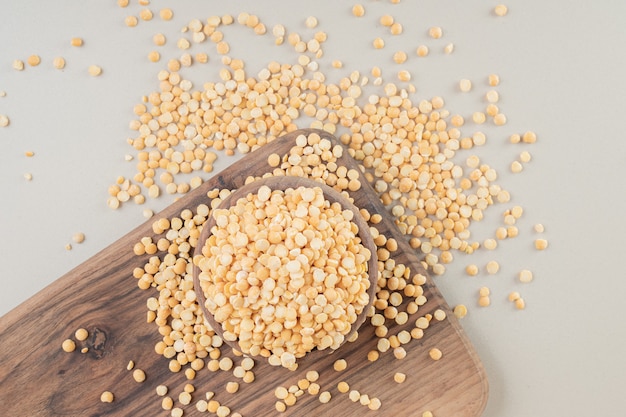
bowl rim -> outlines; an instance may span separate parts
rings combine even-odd
[[[368,267],[368,280],[370,284],[367,290],[369,300],[351,327],[350,333],[346,334],[340,347],[352,338],[367,318],[367,314],[374,302],[379,273],[378,268],[377,247],[370,232],[368,223],[361,214],[358,208],[345,195],[324,183],[307,177],[287,176],[272,176],[253,180],[233,191],[211,210],[209,216],[204,224],[193,253],[193,282],[197,300],[205,320],[213,330],[226,344],[240,352],[244,353],[240,347],[237,340],[232,341],[224,338],[221,324],[214,319],[213,314],[209,312],[205,305],[206,297],[200,284],[199,276],[201,271],[196,261],[198,256],[203,257],[202,251],[215,223],[214,212],[218,208],[230,207],[232,201],[256,192],[264,185],[268,186],[272,191],[294,189],[303,186],[309,188],[320,187],[326,199],[331,202],[338,202],[345,209],[351,210],[354,214],[352,221],[358,228],[357,236],[361,239],[361,244],[369,250],[371,255],[367,263]],[[336,351],[330,348],[322,350],[331,353]],[[305,356],[319,349],[315,348],[305,354]]]

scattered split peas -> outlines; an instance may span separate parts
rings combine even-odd
[[[491,183],[493,170],[471,172],[471,177],[449,161],[457,148],[468,148],[485,144],[486,136],[478,131],[469,138],[462,138],[458,129],[461,123],[448,125],[442,99],[437,97],[412,104],[405,91],[392,84],[384,85],[385,96],[370,96],[359,117],[355,119],[355,105],[365,78],[356,72],[345,79],[345,83],[336,91],[323,85],[323,75],[315,71],[307,74],[311,78],[306,80],[307,65],[283,66],[272,62],[252,83],[269,82],[269,92],[275,92],[281,79],[302,79],[298,84],[292,83],[289,87],[308,88],[313,85],[322,89],[319,103],[330,102],[331,97],[340,98],[343,107],[335,113],[338,117],[329,120],[329,113],[322,103],[319,108],[309,103],[299,110],[291,109],[285,110],[292,124],[277,124],[279,130],[258,130],[258,123],[251,131],[249,121],[238,127],[222,125],[215,138],[193,145],[222,149],[231,155],[236,151],[246,153],[265,143],[286,128],[294,128],[293,120],[302,112],[308,116],[320,118],[311,126],[328,129],[332,134],[339,124],[351,125],[352,132],[341,137],[342,141],[350,147],[354,157],[366,167],[367,174],[385,186],[380,191],[383,202],[401,201],[401,205],[394,208],[402,232],[412,236],[411,245],[422,250],[434,273],[444,273],[442,262],[450,261],[449,251],[453,249],[470,253],[478,248],[467,242],[469,222],[482,218],[482,211],[494,202],[509,201],[508,192]],[[132,123],[141,134],[131,142],[139,149],[156,147],[155,137],[162,137],[177,143],[187,134],[194,135],[201,130],[209,134],[212,118],[203,126],[187,126],[182,132],[171,125],[164,127],[149,121]],[[207,84],[204,91],[191,91],[191,84],[174,72],[181,68],[178,64],[159,78],[170,83],[163,95],[168,101],[187,95],[196,100],[204,94],[217,99],[224,96],[228,90],[217,88],[217,84]],[[187,184],[176,184],[174,173],[168,173],[162,186],[155,184],[155,177],[146,159],[137,178],[153,197],[159,196],[164,190],[169,194],[183,193],[192,188]],[[421,138],[407,136],[401,126],[385,123],[376,113],[388,108],[397,111],[402,124],[408,123],[412,126],[423,126]],[[239,95],[239,87],[245,87],[249,91],[255,87],[233,79],[233,72],[225,83]],[[475,184],[490,193],[475,200],[468,190]],[[386,139],[380,156],[372,142],[374,138],[398,138],[397,142]],[[109,201],[111,208],[118,208],[128,193],[120,192],[121,201],[115,194]],[[460,182],[461,190],[450,191],[450,195],[442,197],[439,193],[446,187]],[[444,150],[430,143],[432,134],[447,141]],[[206,168],[209,173],[213,166],[193,161],[187,165],[193,170]],[[173,163],[160,165],[182,169],[184,164],[171,161],[171,153],[159,157]],[[430,194],[424,189],[432,181],[438,184],[437,193]],[[419,144],[418,154],[408,155],[403,150]],[[363,124],[372,123],[373,130],[359,131]],[[410,80],[410,74],[403,71],[399,75],[402,80]],[[254,102],[269,103],[261,93]],[[247,97],[242,93],[241,107],[245,107]],[[180,96],[173,95],[177,86],[181,86]],[[338,95],[345,88],[350,97]],[[371,73],[380,80],[380,70]],[[150,103],[155,106],[161,104],[150,99]],[[133,200],[144,202],[144,198],[138,197]],[[149,116],[148,108],[141,116]],[[440,259],[435,251],[443,251]],[[166,153],[173,148],[168,143]],[[432,238],[433,230],[439,237]],[[184,111],[190,108],[183,104]]]
[[[96,65],[91,65],[88,67],[88,71],[89,75],[93,76],[97,76],[101,75],[102,71],[102,68]]]
[[[382,26],[391,27],[394,22],[394,18],[390,15],[386,14],[382,16],[381,17],[379,21],[379,22]]]
[[[190,404],[191,400],[191,396],[190,393],[184,391],[179,394],[178,399],[179,403],[183,405],[186,405]]]
[[[324,391],[319,394],[319,401],[322,403],[329,403],[332,397],[330,392],[328,391]]]
[[[486,239],[483,243],[483,247],[488,250],[495,250],[497,247],[497,240],[489,238],[490,239]]]
[[[441,359],[443,355],[440,349],[436,348],[432,348],[431,350],[430,348],[429,354],[430,358],[436,361],[440,360]]]
[[[110,403],[114,401],[114,394],[109,391],[105,391],[101,394],[100,398],[101,402],[106,403]]]
[[[441,27],[437,26],[432,26],[434,27],[430,27],[428,31],[429,36],[434,39],[438,39],[442,37],[443,33],[443,31]]]
[[[352,7],[352,14],[356,17],[360,17],[364,16],[365,12],[363,5],[359,4],[357,4]]]
[[[72,352],[76,349],[76,345],[74,341],[70,339],[66,339],[62,344],[62,349],[66,352]]]
[[[393,378],[396,383],[400,384],[405,382],[406,378],[406,374],[400,372],[396,372]]]
[[[65,64],[65,59],[61,57],[55,57],[53,60],[53,67],[57,69],[61,69],[65,68],[66,62]]]
[[[492,275],[497,273],[499,271],[500,267],[499,263],[496,261],[489,261],[486,266],[486,270],[488,274]]]
[[[38,66],[41,62],[41,58],[37,55],[32,55],[28,57],[27,62],[30,66]]]
[[[528,283],[532,281],[533,279],[533,275],[532,271],[525,269],[521,271],[520,271],[518,275],[518,278],[520,282],[524,283]]]
[[[167,282],[166,275],[176,280],[174,286],[167,284],[169,288],[178,288],[186,294],[183,299],[188,308],[194,306],[195,297],[193,291],[193,285],[183,279],[184,275],[191,279],[191,271],[186,268],[180,268],[182,261],[190,259],[191,246],[184,247],[197,225],[204,224],[211,210],[206,206],[200,204],[195,211],[185,210],[177,217],[170,219],[158,219],[153,224],[153,231],[158,235],[167,235],[170,246],[162,246],[161,250],[167,251],[175,242],[177,249],[183,250],[174,257],[173,253],[167,253],[163,259],[158,258],[155,252],[144,268],[138,268],[132,273],[140,282],[159,282],[159,286],[164,289]],[[411,274],[407,268],[388,259],[381,267],[381,272],[386,278],[389,288],[405,288],[405,295],[415,297],[415,306],[422,305],[426,302],[420,286],[425,283],[426,278],[420,274]],[[187,350],[187,346],[179,345],[187,352],[201,354],[207,347],[215,349],[208,354],[214,359],[207,364],[207,368],[214,370],[220,369],[225,370],[232,369],[234,364],[230,358],[224,357],[218,361],[222,341],[212,334],[200,333],[194,337],[201,343]],[[329,151],[333,149],[317,135],[313,134],[308,137],[301,136],[296,141],[296,151],[288,154],[293,155],[301,155],[303,151],[309,149],[314,154],[325,149]],[[394,351],[394,355],[402,351],[398,348],[400,343],[407,343],[413,338],[421,338],[424,330],[418,329],[420,334],[414,331],[402,333],[385,340]],[[376,240],[380,248],[388,253],[392,253],[398,250],[398,242],[394,239],[379,239]],[[320,377],[316,371],[308,371],[306,377],[310,383],[307,390],[315,396],[319,391],[319,386],[313,381]],[[163,341],[154,346],[157,353],[163,354],[167,357],[176,357],[176,348],[167,346]],[[167,303],[171,294],[161,292],[159,298],[151,297],[147,304],[149,309],[156,309],[160,303]],[[369,409],[378,409],[381,405],[379,400],[375,398],[363,397],[363,401],[368,400]],[[178,359],[172,359],[169,367],[174,371],[179,371],[185,362],[178,362]],[[140,244],[144,250],[152,245],[157,249],[152,238],[143,238]],[[193,320],[199,312],[186,311],[179,319]],[[213,190],[207,194],[212,198],[229,195],[226,191]],[[286,170],[298,168],[303,170],[307,165],[291,165],[287,162],[280,166]],[[443,311],[436,311],[433,316],[437,321],[445,318]],[[241,366],[250,367],[254,362],[247,358],[241,361]],[[432,316],[420,318],[425,322],[420,326],[426,329]],[[169,322],[156,316],[156,320],[162,327]],[[381,221],[375,216],[370,216],[366,212],[368,218],[374,222]],[[279,401],[276,407],[288,406],[285,402]],[[166,335],[173,330],[160,327]],[[287,402],[295,401],[296,397],[292,394]],[[141,283],[140,288],[151,288]],[[322,149],[315,150],[318,145],[322,145]],[[176,369],[171,368],[173,363],[177,364]],[[401,298],[393,303],[402,303]],[[171,322],[173,326],[179,318]],[[167,391],[162,387],[164,396]],[[395,294],[390,300],[396,299]],[[338,367],[343,367],[340,361]],[[168,406],[173,408],[173,403]]]
[[[21,60],[14,60],[12,64],[12,66],[15,70],[20,71],[24,70],[24,62]]]
[[[339,359],[335,361],[333,365],[334,370],[339,372],[345,370],[347,367],[347,363],[345,359]]]
[[[232,394],[237,392],[239,389],[239,385],[237,382],[231,381],[229,382],[228,382],[226,386],[226,390],[227,392]]]
[[[404,81],[406,82],[411,80],[411,74],[406,70],[402,70],[398,72],[398,78],[400,81]]]
[[[507,6],[502,4],[499,4],[494,7],[494,13],[495,15],[500,17],[505,16],[508,12],[508,8]]]
[[[188,241],[189,235],[188,231],[195,232],[195,226],[204,223],[209,212],[209,208],[203,204],[196,208],[195,216],[191,210],[183,210],[179,218],[157,220],[153,225],[153,229],[156,234],[161,234],[167,232],[167,239],[172,239],[170,249],[175,246],[177,250],[176,256],[171,252],[162,260],[153,256],[144,268],[137,268],[134,272],[134,276],[139,280],[138,285],[143,289],[149,288],[153,278],[162,283],[168,282],[168,286],[174,282],[161,279],[167,278],[172,280],[176,279],[174,286],[188,294],[183,301],[188,307],[194,307],[195,294],[189,280],[178,281],[179,275],[185,273],[186,268],[178,268],[190,260],[189,252],[191,248]],[[211,333],[207,334],[202,332],[198,334],[200,343],[188,350],[185,344],[185,351],[195,355],[206,355],[208,349],[213,349],[209,355],[213,358],[219,358],[219,348],[222,344],[222,340]],[[166,342],[169,334],[172,330],[170,326],[166,326],[168,320],[157,316],[154,320],[160,327],[160,331],[164,336],[164,341],[158,343],[155,347],[156,352],[170,358],[177,355],[173,346],[167,347]],[[310,149],[315,153],[331,149],[330,142],[320,139],[318,135],[310,134],[308,140],[308,147],[306,137],[304,141],[298,140],[299,145],[298,149]],[[213,371],[220,369],[226,370],[232,368],[232,361],[228,358],[219,361],[215,360],[210,361],[207,367]],[[170,369],[174,372],[180,371],[183,363],[176,360],[170,360]],[[140,244],[142,248],[141,253],[145,253],[145,248],[153,244],[151,238],[143,238]],[[171,303],[171,294],[161,292],[158,301]],[[252,372],[246,371],[243,382],[252,382],[254,378]],[[223,197],[228,194],[215,190],[209,193],[209,197],[213,198],[219,195]],[[188,319],[194,319],[199,312],[186,311],[184,316]],[[162,269],[171,267],[170,262],[175,262],[174,274],[167,274],[168,270]],[[245,360],[240,364],[247,369],[253,365],[253,361]],[[159,268],[166,273],[163,277],[144,274],[147,270],[149,274],[159,273]],[[191,271],[187,270],[187,277],[191,279]],[[297,167],[306,171],[307,166]],[[181,233],[181,237],[174,237]],[[190,327],[191,331],[197,331]],[[184,226],[181,220],[185,221]],[[176,231],[176,235],[171,234]],[[317,149],[318,144],[321,148]]]
[[[139,14],[141,20],[147,21],[152,20],[153,16],[153,14],[151,10],[147,9],[142,9]]]
[[[143,370],[139,369],[135,369],[133,372],[133,378],[136,382],[140,383],[145,381],[146,377],[145,373]]]
[[[87,330],[83,328],[80,328],[76,330],[75,334],[75,338],[79,341],[84,341],[88,338],[89,334]]]
[[[130,27],[134,27],[137,26],[138,22],[138,20],[136,16],[130,15],[125,18],[125,22],[126,26]]]
[[[482,307],[486,307],[490,305],[490,291],[488,287],[481,287],[479,291],[478,305]]]
[[[461,79],[459,82],[459,89],[463,92],[468,92],[471,90],[472,86],[472,82],[468,79]]]
[[[466,266],[465,271],[468,275],[472,276],[476,276],[477,275],[479,271],[478,267],[474,264],[471,264]]]
[[[318,23],[318,22],[317,18],[313,16],[310,16],[305,19],[305,26],[310,29],[313,28],[317,27]]]
[[[461,304],[455,306],[453,310],[454,315],[459,319],[464,318],[467,314],[467,308],[465,305]]]
[[[84,233],[80,232],[76,232],[72,237],[72,240],[76,243],[83,243],[85,239],[85,237]],[[83,329],[78,329],[81,330],[85,330]]]
[[[384,48],[385,44],[384,40],[382,38],[378,37],[373,40],[373,43],[372,43],[375,49],[380,49]]]
[[[148,55],[148,59],[152,62],[158,62],[160,59],[160,53],[157,51],[151,51]]]
[[[546,249],[548,246],[548,241],[545,239],[541,238],[534,240],[534,245],[536,249],[541,251]]]
[[[394,22],[390,27],[390,33],[393,35],[400,35],[403,31],[403,27],[400,23]]]
[[[407,202],[409,207],[404,208],[407,214],[400,214],[398,210],[398,216],[402,218],[402,222],[404,225],[403,233],[412,234],[409,230],[415,230],[414,234],[420,236],[415,238],[414,243],[420,247],[429,239],[431,239],[435,236],[443,236],[444,230],[454,230],[459,234],[457,239],[455,240],[449,238],[443,239],[441,243],[436,239],[432,242],[427,242],[435,248],[445,247],[446,244],[453,246],[452,249],[457,249],[470,251],[471,246],[469,244],[464,246],[464,244],[467,238],[463,231],[467,229],[468,224],[461,224],[464,223],[468,223],[460,220],[453,220],[451,221],[460,223],[458,227],[456,223],[450,228],[439,224],[443,222],[441,218],[443,212],[436,212],[440,209],[445,209],[442,207],[437,207],[437,202],[435,205],[435,210],[430,210],[431,206],[428,207],[429,209],[425,215],[415,215],[416,219],[411,217],[412,213],[417,213],[419,209],[415,210],[408,210],[412,207],[418,207],[422,204],[416,204],[414,201],[427,202],[431,199],[437,200],[434,195],[428,195],[428,193],[421,195],[422,189],[418,189],[419,191],[408,198]],[[428,161],[430,163],[434,163],[439,165],[444,164],[454,151],[455,143],[461,142],[457,136],[456,138],[457,132],[453,129],[447,131],[444,127],[443,131],[436,127],[439,121],[445,121],[446,117],[445,111],[441,110],[441,112],[431,104],[430,109],[428,105],[420,103],[419,105],[420,111],[424,110],[423,115],[426,115],[426,120],[422,120],[421,123],[425,126],[423,131],[427,137],[426,142],[430,137],[431,139],[433,134],[437,135],[442,134],[444,138],[450,142],[450,148],[448,148],[447,157],[436,159],[437,152],[431,150],[432,153],[429,154],[424,144],[420,152],[424,153],[420,156],[424,159],[415,164],[417,166],[422,166],[424,161]],[[376,162],[378,169],[370,165],[370,168],[377,169],[382,176],[388,173],[387,177],[389,177],[388,190],[384,193],[388,194],[386,198],[393,200],[397,199],[397,191],[402,190],[406,185],[400,186],[399,182],[394,183],[394,179],[400,177],[398,176],[393,177],[396,172],[396,168],[399,170],[400,165],[390,164],[391,160],[380,158],[379,155],[369,154],[366,153],[367,149],[361,149],[353,143],[350,143],[351,150],[355,152],[355,156],[362,161],[373,164],[373,161],[385,161],[386,166],[378,165],[383,163],[381,162]],[[388,106],[387,108],[400,107],[393,105],[389,106],[389,98],[394,98],[393,102],[398,101],[393,97],[400,97],[400,103],[402,103],[403,107],[408,105],[406,101],[407,99],[404,93],[398,89],[393,90],[393,88],[389,87],[390,94],[381,97],[371,98],[372,105],[376,107],[383,107]],[[230,148],[225,145],[226,141],[219,138],[215,139],[215,141],[205,143],[209,147],[216,144],[224,149],[227,149],[234,152],[236,150],[244,152],[244,153],[252,149],[257,145],[256,143],[252,145],[248,145],[245,140],[242,142],[236,141],[235,146]],[[381,123],[380,127],[376,124],[379,134],[381,130],[393,129],[386,133],[391,133],[389,136],[395,135],[397,131],[395,127],[386,127],[386,123]],[[389,144],[394,142],[390,142],[386,144],[392,149],[394,144],[396,147],[395,151],[391,149],[386,155],[391,155],[401,153],[397,151],[402,148],[399,143]],[[156,278],[154,275],[150,278],[144,277],[139,278],[143,284],[144,283],[150,280],[157,286],[158,285],[163,286],[162,282],[159,284],[155,283],[154,278],[158,281],[162,279],[160,277]],[[471,219],[474,214],[477,218],[479,216],[478,211],[475,211],[475,204],[468,204],[473,208],[469,216],[462,219]],[[472,179],[472,182],[476,183],[481,187],[486,187],[490,186],[479,178]],[[363,132],[358,131],[352,132],[352,136],[345,142],[349,142],[353,137],[358,139]],[[435,172],[433,172],[427,182],[433,181],[436,183],[442,178],[436,178]],[[328,127],[338,125],[339,120],[328,121]],[[363,123],[357,117],[353,120],[358,120],[355,124],[356,129]],[[348,117],[340,119],[343,122],[351,119],[350,115],[348,110]],[[476,203],[481,207],[486,208],[486,203]],[[444,168],[441,172],[453,172],[450,169]],[[429,257],[430,262],[436,262],[433,257]],[[408,190],[402,192],[410,193],[417,190]],[[430,219],[428,218],[434,219],[429,222],[421,222],[424,220]],[[176,239],[186,240],[183,237],[176,237]],[[165,270],[172,265],[161,267]],[[276,166],[277,168],[283,161],[279,161]],[[238,147],[240,143],[244,143],[245,146]],[[496,197],[497,193],[495,193],[489,197]],[[357,81],[353,81],[353,85],[357,85]],[[424,249],[428,249],[428,245],[424,245]],[[216,96],[219,97],[221,93],[217,92]],[[453,178],[458,179],[459,177],[453,175]],[[189,92],[191,95],[191,90],[183,90]],[[410,116],[407,116],[408,119],[413,120]],[[280,70],[273,74],[279,74]],[[433,120],[429,120],[432,114]],[[320,124],[321,128],[325,124]],[[181,277],[186,276],[183,273]],[[372,399],[370,399],[370,404],[372,403]],[[143,179],[138,182],[142,183]],[[439,125],[443,125],[443,123],[439,123]],[[153,134],[157,132],[149,132]],[[445,135],[449,135],[446,139]],[[362,154],[358,154],[360,150]],[[192,226],[189,230],[193,230]],[[209,127],[212,124],[208,123]],[[367,135],[364,136],[367,140]],[[426,55],[428,51],[426,48]],[[365,142],[360,143],[367,143],[366,139]],[[324,85],[321,81],[320,84]],[[210,345],[203,345],[205,346],[211,346]],[[201,92],[205,94],[205,91]],[[289,125],[286,122],[285,125]],[[265,138],[264,134],[262,138]],[[139,142],[137,144],[141,146]],[[145,147],[145,141],[143,145]],[[232,146],[232,143],[228,144]],[[481,176],[485,178],[485,175]],[[456,213],[453,210],[452,213]],[[417,241],[420,241],[418,245]],[[178,244],[174,245],[178,247]],[[157,271],[159,268],[157,265]],[[458,232],[456,230],[461,230]],[[180,84],[179,80],[178,84]],[[490,116],[494,116],[490,114]]]
[[[527,143],[535,143],[537,139],[536,133],[535,133],[531,131],[528,131],[524,133],[521,138],[522,142]]]
[[[428,55],[429,54],[429,50],[428,46],[424,45],[419,45],[416,50],[416,53],[418,57],[424,57]]]
[[[164,8],[159,11],[159,15],[162,20],[167,21],[171,20],[173,17],[173,11],[169,8]]]
[[[407,59],[407,54],[403,51],[399,51],[395,53],[394,52],[393,58],[394,62],[398,64],[400,64],[404,63]]]
[[[509,301],[513,302],[516,308],[520,310],[526,309],[525,308],[525,302],[524,300],[519,293],[520,292],[511,292],[508,297]]]

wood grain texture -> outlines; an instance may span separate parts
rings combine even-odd
[[[169,372],[166,358],[155,354],[153,347],[161,338],[155,325],[146,323],[146,299],[156,292],[139,290],[132,275],[133,268],[143,266],[149,256],[134,256],[132,246],[144,236],[154,236],[149,220],[62,277],[7,314],[0,318],[0,405],[3,415],[22,416],[170,416],[161,407],[161,399],[153,391],[158,384],[167,384],[173,397],[177,397],[187,382],[184,375]],[[273,389],[279,385],[288,386],[296,383],[308,369],[320,371],[319,385],[334,396],[329,404],[321,404],[315,396],[305,394],[282,415],[291,416],[307,415],[345,417],[366,414],[388,416],[420,416],[423,411],[430,410],[437,416],[472,417],[480,415],[486,404],[488,393],[488,383],[483,367],[471,344],[432,280],[428,278],[424,288],[428,301],[405,326],[390,326],[390,335],[413,326],[415,318],[440,308],[448,313],[447,319],[433,324],[425,332],[424,338],[405,345],[407,356],[400,362],[388,351],[375,362],[367,362],[366,353],[375,348],[377,340],[373,327],[366,322],[361,328],[356,342],[346,344],[331,355],[319,351],[299,361],[299,370],[292,372],[258,361],[254,369],[256,380],[250,384],[242,383],[238,394],[226,394],[225,383],[237,379],[229,372],[200,371],[193,383],[196,388],[192,404],[185,407],[185,416],[200,415],[193,405],[207,391],[214,391],[216,400],[245,416],[275,416]],[[272,153],[285,154],[293,145],[297,132],[293,132],[259,149],[220,173],[161,212],[155,218],[176,216],[184,209],[208,202],[207,191],[217,187],[235,189],[243,185],[247,175],[260,176],[269,171],[267,156]],[[409,266],[413,272],[424,272],[417,254],[407,243],[373,191],[362,177],[362,189],[351,194],[357,206],[385,215],[379,229],[389,237],[395,237],[400,245],[393,259]],[[335,385],[343,380],[362,393],[382,399],[382,409],[376,412],[349,400],[347,394],[338,393]],[[60,344],[80,327],[88,328],[91,338],[78,344],[77,352],[64,353]],[[143,383],[136,383],[125,367],[130,359],[146,372],[147,380]],[[349,368],[343,372],[334,372],[331,364],[339,357],[348,360]],[[106,390],[112,391],[116,397],[114,403],[100,403],[100,394]],[[432,361],[427,352],[437,346],[444,354],[440,361]],[[404,384],[393,383],[393,374],[398,371],[408,374]],[[345,153],[339,163],[354,169],[356,162]],[[78,352],[83,345],[90,349],[86,354]],[[318,131],[320,135],[335,140],[331,135]]]

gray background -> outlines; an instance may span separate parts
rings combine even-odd
[[[501,19],[491,14],[496,1],[404,1],[397,5],[387,1],[364,1],[366,16],[358,20],[349,13],[353,2],[322,1],[310,2],[152,2],[153,20],[128,29],[123,18],[142,9],[135,1],[124,10],[113,1],[33,1],[2,2],[0,18],[0,89],[8,94],[0,99],[0,113],[10,116],[11,126],[0,129],[0,254],[0,314],[4,314],[144,221],[141,212],[146,206],[157,211],[174,201],[170,195],[146,203],[145,207],[128,204],[116,212],[106,207],[107,187],[120,175],[133,176],[135,161],[126,162],[123,155],[135,152],[125,141],[135,133],[128,128],[134,104],[159,87],[155,76],[168,59],[180,54],[175,45],[181,27],[191,19],[244,11],[257,14],[269,29],[281,22],[290,30],[311,34],[304,26],[305,17],[315,15],[328,36],[320,66],[334,81],[356,69],[366,74],[373,65],[381,66],[386,81],[394,81],[398,68],[410,69],[417,89],[415,100],[442,95],[450,112],[467,116],[484,106],[487,74],[500,74],[500,108],[509,118],[504,127],[480,126],[489,136],[486,146],[460,155],[475,153],[500,172],[499,183],[512,193],[511,204],[490,206],[483,222],[472,225],[473,236],[480,240],[491,235],[504,210],[517,203],[525,208],[518,238],[503,243],[496,251],[456,257],[444,275],[434,279],[450,305],[465,303],[470,311],[462,323],[486,367],[490,383],[490,398],[484,417],[622,415],[626,377],[626,333],[623,317],[626,284],[622,264],[626,233],[624,184],[626,145],[623,133],[626,55],[626,3],[622,1],[509,0],[509,14]],[[296,55],[289,47],[273,47],[271,35],[261,38],[236,25],[224,31],[231,46],[231,56],[243,59],[252,75],[271,60],[294,63]],[[221,64],[212,44],[203,44],[212,63],[194,68],[184,74],[198,83],[214,80]],[[498,275],[467,277],[462,270],[469,263],[483,265],[494,258],[502,265]],[[392,37],[376,23],[382,13],[392,14],[405,27],[403,36]],[[535,145],[515,147],[506,142],[511,133],[535,130],[539,139]],[[159,31],[169,38],[158,64],[148,62],[147,53],[155,48],[150,38]],[[534,223],[544,223],[550,247],[541,253],[532,249]],[[511,174],[507,166],[523,150],[529,150],[534,158],[521,174]],[[11,68],[14,59],[26,60],[31,53],[41,55],[42,64],[19,73]],[[476,305],[476,291],[484,284],[492,289],[492,306],[480,309]],[[505,298],[510,290],[520,290],[527,303],[526,311],[516,311]],[[516,282],[515,273],[524,267],[535,271],[535,281],[525,286]],[[87,240],[70,251],[63,249],[75,232],[84,231]],[[458,91],[458,79],[471,78],[475,87],[468,95]],[[400,67],[390,57],[399,48],[408,52],[409,60]],[[175,11],[174,21],[162,22],[157,11],[167,5]],[[444,29],[443,39],[430,40],[425,32],[434,24]],[[421,42],[430,45],[432,54],[419,60],[413,52]],[[385,50],[373,50],[370,40],[379,35],[388,40]],[[93,63],[103,67],[103,75],[93,79],[85,70]],[[63,71],[53,69],[53,57],[62,55],[68,63]],[[72,48],[68,41],[77,35],[85,40],[83,48]],[[457,49],[449,56],[442,53],[443,46],[452,41]],[[216,171],[234,162],[237,158],[220,158]],[[333,58],[345,62],[342,71],[329,68]],[[23,156],[28,149],[35,152],[33,159]],[[30,183],[23,176],[27,171],[34,176]],[[470,133],[475,127],[469,122],[464,129]]]

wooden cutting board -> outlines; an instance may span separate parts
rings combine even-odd
[[[333,354],[311,355],[299,361],[300,367],[295,373],[258,360],[254,370],[257,379],[251,384],[242,383],[239,392],[232,394],[225,392],[225,383],[236,380],[232,372],[200,370],[193,381],[187,381],[183,373],[169,372],[167,359],[155,353],[154,346],[160,339],[156,324],[146,322],[146,298],[156,295],[156,290],[140,291],[132,274],[133,269],[144,265],[148,256],[134,256],[133,245],[145,236],[154,236],[150,220],[66,274],[0,319],[0,408],[5,416],[169,416],[171,412],[161,409],[161,398],[155,394],[155,386],[165,383],[170,389],[169,394],[176,400],[186,383],[191,382],[196,387],[191,405],[184,406],[185,416],[200,415],[193,405],[208,391],[215,391],[215,399],[246,417],[280,415],[275,409],[274,389],[280,385],[287,387],[297,383],[307,370],[318,370],[321,391],[327,390],[333,395],[329,404],[321,404],[316,396],[305,393],[282,416],[360,416],[364,414],[387,416],[420,416],[428,409],[437,417],[472,417],[481,415],[487,401],[488,385],[484,369],[471,344],[437,288],[429,277],[424,289],[428,302],[403,326],[390,326],[390,334],[395,334],[403,328],[412,329],[417,317],[442,309],[448,314],[445,320],[432,323],[422,339],[412,341],[405,345],[407,356],[401,360],[395,359],[390,349],[374,362],[367,361],[367,352],[376,348],[377,337],[368,321],[361,328],[356,342],[346,344]],[[296,136],[305,130],[290,133],[246,156],[164,210],[153,219],[176,216],[184,209],[208,203],[207,191],[216,188],[238,189],[249,175],[260,176],[270,170],[266,159],[271,153],[286,154],[294,144]],[[383,215],[383,222],[376,226],[389,237],[397,238],[399,249],[394,255],[396,261],[426,275],[419,261],[418,253],[409,246],[373,190],[363,176],[361,190],[351,193],[357,206]],[[383,401],[381,410],[372,411],[337,390],[338,381],[347,381],[351,388]],[[68,354],[61,349],[62,342],[82,326],[90,331],[90,339],[78,343],[78,350]],[[137,384],[126,367],[130,359],[148,375],[145,382]],[[345,358],[350,366],[343,372],[333,371],[333,362],[339,358]],[[100,395],[105,389],[115,394],[114,403],[100,403]],[[338,164],[357,169],[356,162],[345,152]],[[427,353],[435,346],[443,352],[443,358],[434,362]],[[394,383],[393,374],[401,371],[408,376],[403,384]],[[332,135],[318,130],[319,135],[338,143]],[[79,348],[89,347],[88,353],[80,353]]]

